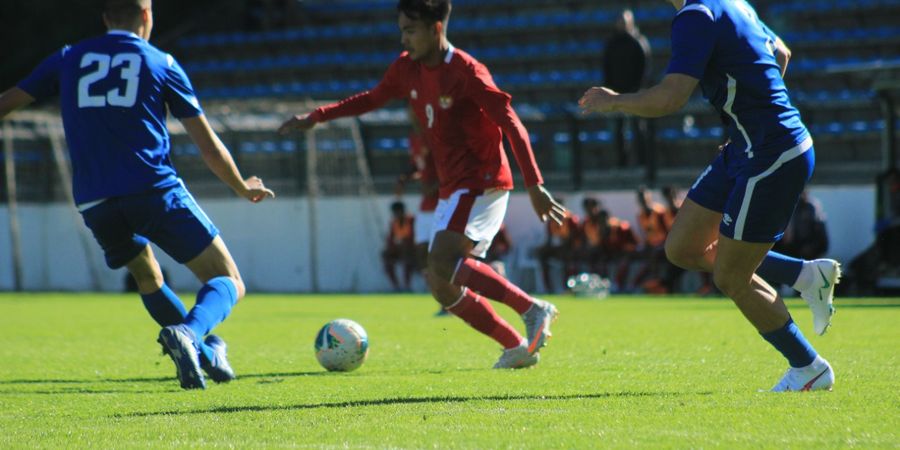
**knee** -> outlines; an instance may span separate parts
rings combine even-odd
[[[158,290],[164,285],[164,277],[160,271],[148,270],[142,270],[140,271],[132,271],[131,274],[135,281],[140,293],[150,293]]]
[[[692,262],[694,258],[688,248],[682,245],[681,246],[677,240],[667,239],[664,245],[664,249],[665,257],[674,265],[685,269],[689,269],[693,266]]]
[[[727,296],[733,299],[740,296],[742,291],[750,288],[750,278],[753,274],[744,274],[718,267],[713,272],[713,282],[719,290]]]
[[[454,255],[448,252],[433,251],[428,255],[427,266],[430,280],[440,280],[449,283],[453,276],[458,260]]]

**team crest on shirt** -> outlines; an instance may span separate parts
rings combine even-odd
[[[452,97],[448,96],[440,96],[439,99],[439,104],[442,109],[448,109],[452,107],[453,101]]]
[[[412,89],[410,92],[410,98],[414,100],[417,99],[418,95],[418,94],[416,89]]]

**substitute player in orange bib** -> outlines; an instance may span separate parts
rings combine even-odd
[[[485,255],[505,216],[510,191],[513,187],[511,170],[502,143],[505,134],[522,172],[531,202],[540,220],[562,221],[565,211],[543,187],[543,181],[531,148],[527,132],[510,104],[511,96],[496,87],[487,68],[464,51],[454,48],[447,39],[446,28],[451,8],[450,0],[400,0],[397,7],[401,41],[404,50],[388,69],[380,83],[372,89],[306,114],[293,116],[280,127],[279,132],[311,129],[318,122],[362,114],[380,107],[392,99],[404,99],[409,102],[423,129],[434,158],[438,174],[440,200],[435,213],[428,259],[428,279],[434,298],[452,313],[502,345],[504,351],[494,368],[520,368],[536,364],[540,358],[538,352],[550,335],[550,324],[558,314],[555,305],[531,297],[475,257]],[[526,337],[522,336],[495,312],[485,297],[505,303],[522,316],[526,326]]]

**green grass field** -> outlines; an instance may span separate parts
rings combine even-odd
[[[776,394],[758,391],[772,386],[788,366],[754,331],[727,300],[621,297],[599,301],[553,298],[562,313],[539,366],[521,371],[491,371],[500,347],[454,318],[434,318],[435,302],[423,296],[319,296],[251,295],[216,332],[229,342],[230,359],[240,379],[228,385],[212,385],[205,391],[181,391],[174,377],[174,367],[155,342],[158,330],[135,295],[75,294],[1,294],[0,303],[0,448],[41,447],[323,447],[412,448],[435,447],[478,448],[714,447],[735,448],[900,448],[900,299],[841,301],[833,328],[826,337],[811,336],[811,317],[801,302],[790,303],[796,319],[816,347],[834,365],[837,378],[834,392]],[[369,361],[358,371],[346,374],[325,373],[317,364],[312,349],[315,333],[326,321],[339,317],[353,318],[367,329],[371,343]],[[501,304],[497,307],[521,330],[521,322]]]

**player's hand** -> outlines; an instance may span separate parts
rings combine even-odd
[[[546,222],[549,219],[561,225],[566,216],[566,209],[562,205],[555,201],[550,193],[541,185],[536,185],[528,188],[528,192],[532,205],[542,222]]]
[[[265,187],[262,180],[255,176],[253,176],[245,180],[245,187],[239,193],[239,195],[254,203],[260,202],[266,198],[275,198],[275,193],[271,190]]]
[[[312,129],[317,123],[311,120],[309,114],[304,114],[302,115],[295,115],[286,121],[278,128],[277,132],[282,135],[286,134],[294,130],[305,131]]]
[[[619,94],[611,89],[604,87],[593,87],[585,92],[579,101],[579,105],[583,116],[591,113],[606,113],[613,112],[615,108],[614,102]]]

